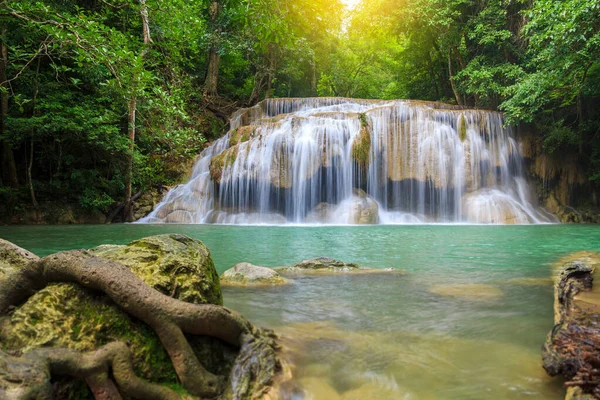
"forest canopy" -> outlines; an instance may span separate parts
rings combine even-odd
[[[131,219],[130,203],[135,194],[148,188],[177,183],[184,166],[210,141],[224,133],[230,112],[269,97],[343,96],[360,98],[436,100],[471,107],[503,111],[509,124],[528,124],[541,139],[547,152],[577,152],[591,180],[600,180],[600,118],[597,105],[600,100],[600,0],[363,0],[350,6],[339,0],[45,0],[2,0],[0,12],[2,52],[0,63],[2,169],[0,199],[9,211],[46,202],[70,202],[84,210],[107,212],[122,203],[125,219]]]

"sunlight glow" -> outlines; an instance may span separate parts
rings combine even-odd
[[[347,8],[350,9],[354,9],[361,1],[362,0],[342,0],[342,1]]]

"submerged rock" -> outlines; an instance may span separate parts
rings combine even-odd
[[[263,267],[254,265],[246,262],[242,262],[237,264],[223,273],[220,278],[220,282],[222,286],[263,286],[288,284],[290,281],[280,276],[280,274],[270,268]]]
[[[64,347],[80,351],[91,351],[111,342],[118,341],[127,342],[132,353],[136,374],[150,381],[175,384],[178,380],[171,361],[157,335],[148,325],[133,318],[114,304],[107,296],[70,283],[59,283],[49,285],[31,296],[24,304],[0,320],[0,341],[2,349],[23,351],[39,347]],[[160,235],[137,240],[125,246],[103,245],[91,250],[95,255],[112,259],[130,267],[132,271],[153,288],[169,296],[192,303],[222,304],[222,297],[217,274],[209,252],[202,242],[184,235]],[[209,371],[219,375],[228,375],[238,351],[215,338],[195,336],[188,338],[195,352]],[[11,268],[16,268],[38,258],[32,254],[0,240],[0,278]],[[56,390],[61,390],[60,398],[72,399],[92,398],[87,389],[81,382],[69,381],[67,387],[61,386]]]
[[[547,278],[541,277],[537,278],[533,277],[524,277],[520,278],[514,278],[506,280],[501,282],[503,284],[513,285],[526,286],[549,286],[553,284],[552,278]]]
[[[474,399],[478,398],[503,399],[527,398],[533,393],[540,399],[556,399],[556,390],[553,381],[539,366],[539,351],[516,343],[480,337],[467,339],[464,335],[455,336],[438,332],[361,329],[348,329],[331,321],[312,321],[303,323],[291,324],[278,328],[290,357],[298,366],[299,379],[305,391],[317,400],[330,398],[317,396],[330,385],[343,399],[380,400],[421,399],[445,399],[449,393],[456,399]],[[334,393],[331,398],[337,399]]]
[[[299,382],[303,389],[304,398],[313,399],[341,400],[340,394],[331,386],[327,379],[315,377],[307,377],[300,380]]]
[[[477,299],[483,300],[488,299],[493,299],[501,297],[503,293],[498,287],[485,284],[480,284],[468,283],[466,284],[452,284],[436,285],[430,288],[429,291],[434,294],[445,296],[462,298]]]
[[[600,279],[600,272],[597,268],[600,264],[600,253],[588,252],[577,252],[562,259],[574,259],[578,261],[569,261],[559,269],[555,279],[554,295],[555,325],[547,337],[542,349],[543,367],[550,376],[561,375],[568,380],[567,387],[566,399],[590,400],[600,397],[600,373],[598,369],[600,362],[600,306],[600,288],[593,288],[593,281]]]

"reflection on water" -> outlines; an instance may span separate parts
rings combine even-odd
[[[571,252],[581,250],[600,250],[600,228],[596,226],[430,226],[312,227],[254,227],[179,225],[116,225],[110,226],[25,227],[0,227],[0,236],[41,255],[72,248],[89,248],[104,243],[124,243],[146,236],[162,233],[182,233],[203,240],[211,250],[217,269],[221,272],[241,261],[272,267],[286,265],[317,256],[333,257],[375,268],[391,267],[406,270],[407,274],[346,275],[295,277],[292,285],[260,289],[224,288],[224,304],[243,313],[255,323],[274,328],[284,336],[290,355],[297,364],[294,380],[288,390],[291,398],[302,400],[439,399],[560,399],[565,395],[560,381],[548,378],[541,367],[540,348],[553,323],[551,274],[553,261]]]

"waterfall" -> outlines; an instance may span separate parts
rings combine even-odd
[[[502,113],[467,109],[435,102],[364,100],[340,98],[306,98],[302,99],[268,99],[253,107],[239,110],[231,118],[230,131],[202,152],[189,182],[172,189],[150,214],[139,222],[164,223],[282,224],[287,223],[363,224],[382,223],[540,223],[553,221],[553,217],[535,205],[524,175],[520,150],[511,128],[504,125]]]

